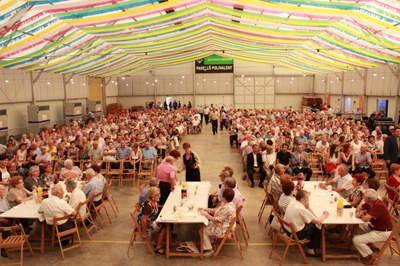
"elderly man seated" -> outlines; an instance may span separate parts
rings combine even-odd
[[[297,144],[296,149],[296,151],[292,153],[291,158],[291,164],[293,168],[293,174],[295,175],[299,175],[297,174],[302,173],[306,175],[306,181],[310,181],[312,174],[312,170],[309,166],[308,155],[308,153],[304,152],[303,149],[303,145],[301,144]]]
[[[82,190],[77,186],[77,182],[74,181],[70,179],[65,182],[67,192],[72,194],[69,196],[69,200],[68,202],[70,206],[76,210],[79,204],[82,202],[86,201],[86,197]],[[79,210],[80,215],[82,216],[86,214],[86,203],[84,206],[83,204]]]
[[[70,159],[68,159],[64,161],[64,166],[61,170],[60,175],[60,179],[64,180],[68,179],[79,180],[82,178],[82,172],[78,166],[74,166],[73,163],[74,162]]]
[[[306,253],[309,256],[317,256],[315,249],[320,247],[321,234],[321,230],[316,226],[320,226],[325,219],[329,216],[329,212],[325,211],[318,219],[309,206],[309,193],[304,190],[298,190],[295,197],[297,199],[291,202],[290,202],[286,210],[285,215],[283,219],[287,222],[292,224],[298,236],[299,240],[308,239],[311,241],[307,245],[308,249]],[[290,228],[285,225],[284,228],[285,231],[290,234]]]
[[[65,201],[63,200],[64,194],[63,188],[62,188],[61,184],[56,184],[53,188],[51,192],[53,196],[43,200],[38,210],[39,214],[39,220],[44,221],[45,219],[47,225],[52,228],[53,222],[54,217],[63,217],[69,215],[76,215],[77,212]],[[74,223],[67,219],[63,219],[65,220],[58,221],[58,227],[59,231],[63,231],[68,230],[74,227]]]
[[[391,216],[386,206],[383,201],[379,199],[378,193],[372,189],[367,189],[363,191],[363,198],[365,203],[356,208],[356,217],[361,219],[369,224],[364,224],[360,225],[360,230],[365,233],[354,236],[353,241],[354,246],[359,252],[363,258],[363,264],[372,265],[377,258],[378,248],[373,244],[377,242],[383,242],[387,240],[391,233],[393,228]]]
[[[101,193],[104,189],[104,185],[103,181],[96,176],[96,172],[93,169],[89,168],[86,172],[86,176],[87,180],[88,180],[83,189],[83,191],[86,196],[86,198],[93,198],[93,201],[94,205],[97,206],[101,203],[101,199],[102,195],[100,195],[95,198],[94,199],[94,195]]]
[[[225,183],[224,185],[225,178],[230,177],[232,176],[229,170],[228,169],[228,168],[232,169],[229,167],[224,167],[219,174],[220,184],[218,185],[218,189],[212,194],[209,196],[208,205],[209,208],[213,208],[213,207],[217,206],[222,197],[222,193],[224,189]]]
[[[367,145],[361,145],[360,152],[356,153],[355,156],[355,173],[360,173],[364,172],[369,174],[369,179],[371,179],[375,177],[376,173],[372,170],[371,166],[372,160],[371,155],[367,150]]]
[[[319,183],[319,187],[325,190],[328,186],[332,187],[332,191],[335,191],[340,194],[343,198],[347,198],[350,192],[353,188],[352,180],[353,180],[352,176],[350,175],[348,171],[349,171],[346,165],[339,165],[337,169],[337,171],[338,175],[334,178],[324,183]]]
[[[45,182],[40,176],[40,171],[39,166],[35,165],[37,166],[31,166],[29,170],[29,177],[25,179],[24,183],[24,187],[28,190],[32,192],[35,189],[40,186],[43,188],[45,186]]]

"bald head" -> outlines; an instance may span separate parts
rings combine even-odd
[[[64,195],[64,192],[62,187],[61,184],[57,184],[52,188],[51,192],[53,196],[57,196],[58,198],[62,199]]]

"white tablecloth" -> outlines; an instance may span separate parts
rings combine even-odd
[[[20,204],[1,214],[0,217],[5,218],[21,218],[36,219],[40,216],[39,215],[38,211],[40,204],[36,202],[37,201],[33,199],[33,200],[23,202]],[[65,193],[64,195],[64,199],[67,194],[71,194],[66,192],[66,188],[64,183],[65,182],[61,181],[59,182],[63,188]],[[50,198],[51,196],[51,189],[48,190],[49,196]],[[79,180],[77,186],[80,186],[82,182],[80,181]]]
[[[181,201],[181,193],[182,185],[176,185],[175,190],[171,192],[159,216],[156,221],[159,223],[204,223],[206,226],[208,223],[208,219],[203,216],[198,212],[198,208],[207,208],[208,204],[208,199],[210,186],[210,182],[188,182],[187,194],[188,196],[186,200]],[[189,212],[189,206],[193,204],[193,210]],[[174,213],[174,204],[176,206],[176,210]],[[197,192],[195,191],[197,186]]]
[[[343,216],[337,216],[337,202],[330,203],[331,192],[339,199],[339,195],[336,191],[329,192],[328,190],[319,188],[318,184],[322,182],[318,181],[308,181],[303,183],[304,185],[303,189],[311,193],[310,198],[310,207],[313,211],[317,217],[320,217],[324,211],[329,211],[329,217],[323,221],[323,224],[363,224],[364,222],[360,219],[355,217],[355,208],[345,208],[343,212]],[[344,206],[349,204],[344,198]],[[350,212],[353,212],[353,216],[354,217],[350,218]]]

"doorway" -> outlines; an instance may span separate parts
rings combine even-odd
[[[386,116],[387,118],[388,108],[388,99],[382,99],[378,98],[377,101],[377,108],[378,112],[383,112],[385,118]]]

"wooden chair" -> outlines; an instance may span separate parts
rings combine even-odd
[[[280,230],[275,232],[272,248],[269,256],[270,260],[273,255],[279,258],[279,265],[283,265],[285,258],[290,247],[297,247],[299,250],[303,258],[305,264],[309,263],[308,262],[306,255],[303,249],[302,244],[310,243],[308,239],[303,240],[299,240],[293,225],[283,220],[283,218],[273,209],[273,214],[278,220],[280,224]],[[282,240],[286,246],[284,252],[281,257],[275,250],[278,239]],[[290,235],[287,235],[284,229],[285,224],[290,230]]]
[[[54,217],[53,222],[52,238],[51,240],[52,248],[54,248],[55,237],[56,238],[57,238],[63,260],[65,259],[64,252],[67,251],[77,248],[80,248],[80,252],[83,253],[83,249],[82,246],[79,232],[77,224],[76,219],[75,217],[71,215],[66,215],[68,216],[60,217]],[[66,219],[72,219],[74,226],[73,228],[64,231],[60,231],[57,222]],[[62,242],[63,241],[67,239],[71,239],[73,243],[65,248],[64,249]],[[77,237],[78,243],[74,245],[74,238],[75,234]]]
[[[121,185],[122,187],[122,182],[123,164],[124,160],[117,160],[113,161],[107,161],[107,170],[106,177],[108,177],[108,179],[115,180],[117,180],[120,187]],[[114,163],[119,167],[116,168],[112,168],[112,166]]]
[[[101,210],[105,210],[103,211],[105,212],[110,224],[112,224],[112,222],[106,207],[102,196],[103,192],[99,192],[101,193],[96,194],[91,197],[90,202],[91,207],[90,208],[94,213],[95,219],[99,222],[100,226],[103,230],[103,225],[105,222],[105,220],[101,214]],[[100,205],[99,203],[96,207],[94,200],[96,198],[97,198],[100,197]]]
[[[24,252],[23,254],[24,249],[24,245],[26,244],[29,251],[33,256],[33,252],[31,246],[29,242],[29,234],[28,237],[25,233],[24,229],[21,224],[17,225],[8,227],[0,227],[0,249],[5,249],[6,253],[10,257],[9,250],[20,249],[20,262],[18,263],[14,263],[0,264],[3,265],[16,265],[18,264],[22,266],[23,264]],[[6,231],[10,231],[10,236],[4,239],[2,237],[2,233]]]
[[[129,255],[130,248],[132,247],[133,250],[133,245],[136,240],[137,235],[140,235],[145,243],[150,252],[154,257],[155,253],[155,252],[152,247],[149,239],[143,239],[143,233],[142,229],[137,220],[137,216],[138,208],[137,205],[132,212],[130,214],[131,217],[133,222],[133,229],[130,241],[128,247],[127,254]]]
[[[376,178],[377,176],[379,181],[380,180],[382,176],[382,174],[385,178],[385,180],[388,176],[388,170],[387,170],[385,161],[382,159],[376,159],[372,161],[371,166],[372,170],[376,173]]]
[[[326,177],[323,168],[323,164],[320,159],[319,156],[312,154],[309,159],[309,166],[311,169],[313,173],[313,177],[316,177],[317,180],[319,180],[319,176],[322,176],[323,181]]]
[[[104,202],[108,202],[110,206],[113,211],[115,216],[118,217],[117,212],[119,212],[119,209],[113,197],[110,192],[111,184],[112,186],[112,182],[110,179],[106,185],[103,192],[103,200]]]
[[[108,172],[108,167],[107,167],[108,165],[107,160],[100,160],[102,161],[98,161],[98,162],[100,166],[100,173],[104,176],[106,176]]]
[[[137,184],[139,187],[141,183],[147,183],[149,178],[153,176],[154,162],[155,164],[154,159],[142,159],[139,163],[139,168],[137,176]]]
[[[93,217],[91,214],[89,206],[90,206],[90,199],[89,197],[86,201],[79,203],[79,205],[77,207],[77,212],[78,222],[81,222],[82,226],[83,227],[86,234],[90,241],[91,237],[90,232],[93,230],[98,230],[98,228],[95,224]],[[79,211],[79,210],[86,205],[86,212],[83,216]],[[91,225],[86,225],[87,220],[90,224]]]
[[[272,205],[272,200],[271,202],[272,195],[269,194],[268,189],[268,182],[264,182],[264,188],[265,196],[264,198],[258,214],[258,221],[259,223],[261,219],[266,206],[268,205]]]
[[[400,248],[398,232],[400,229],[400,223],[399,219],[392,215],[392,219],[393,229],[390,235],[380,250],[377,255],[377,258],[375,262],[377,262],[381,257],[384,253],[387,247],[389,246],[391,253],[392,256],[395,253],[397,253],[397,255],[400,255]],[[392,245],[392,244],[396,244],[397,248],[393,246]]]
[[[243,238],[245,241],[247,247],[248,245],[248,239],[250,238],[246,223],[244,219],[243,215],[239,215],[241,212],[243,208],[243,205],[236,210],[237,224],[242,232]]]
[[[134,187],[135,183],[136,167],[136,161],[134,160],[125,160],[124,162],[129,164],[131,168],[126,168],[124,164],[123,168],[122,177],[122,181],[130,181],[130,180],[134,183],[132,184]]]
[[[236,223],[236,218],[233,218],[228,228],[223,237],[224,238],[215,238],[216,242],[218,246],[213,256],[213,259],[216,259],[220,252],[226,240],[232,240],[235,242],[237,250],[242,260],[243,260],[242,248],[241,247],[240,242],[238,239],[234,226]]]
[[[393,187],[390,186],[386,183],[384,183],[385,189],[386,189],[386,193],[383,198],[384,202],[386,202],[390,213],[392,214],[396,213],[398,209],[397,206],[400,200],[398,191]],[[395,195],[393,199],[390,199],[388,195],[390,193],[388,192],[392,192]]]

